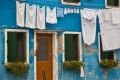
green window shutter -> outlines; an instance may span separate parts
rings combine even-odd
[[[8,32],[8,62],[16,62],[17,60],[17,46],[16,48],[17,42],[17,37],[16,32]]]
[[[76,34],[65,34],[65,60],[67,61],[78,60],[78,34],[76,37]]]
[[[114,51],[103,51],[102,43],[101,36],[100,37],[100,48],[101,60],[110,59],[114,60]]]
[[[8,39],[8,42],[7,40],[8,44],[8,62],[18,62],[16,61],[25,62],[26,60],[26,33],[24,32],[8,32],[8,37],[7,35]]]

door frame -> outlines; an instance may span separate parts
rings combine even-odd
[[[56,58],[53,58],[54,54],[57,54],[57,32],[53,31],[47,31],[35,30],[34,33],[34,51],[36,55],[36,34],[38,33],[51,34],[52,34],[52,76],[52,80],[56,80],[56,77],[53,75],[56,75],[56,73],[59,73],[55,71],[55,68],[58,68],[58,65],[54,64],[53,63],[55,63],[56,59]],[[37,73],[36,60],[36,56],[34,56],[34,80],[37,80]],[[58,55],[57,57],[58,60]],[[58,80],[58,75],[57,78]],[[58,61],[57,60],[57,62],[58,62]]]

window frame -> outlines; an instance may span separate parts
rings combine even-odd
[[[26,34],[26,59],[25,63],[28,63],[29,65],[29,31],[28,30],[16,29],[5,29],[5,64],[9,63],[8,60],[7,55],[8,57],[7,45],[8,47],[7,41],[8,37],[7,39],[8,33],[9,32],[25,32]]]
[[[65,34],[77,34],[79,36],[78,43],[78,55],[79,53],[78,57],[78,61],[81,61],[82,63],[82,41],[81,32],[65,32],[62,34],[63,42],[63,63],[65,60]]]
[[[108,6],[107,4],[107,0],[105,0],[105,7],[108,8],[113,8],[120,7],[120,0],[119,1],[119,6]]]
[[[99,61],[100,63],[102,59],[101,58],[101,54],[100,51],[101,53],[100,49],[101,51],[100,46],[100,35],[101,35],[99,31],[98,36],[98,51],[99,57]],[[116,52],[115,50],[113,54],[114,56],[114,60],[116,60]]]
[[[66,5],[77,6],[81,6],[81,2],[74,3],[72,2],[64,2],[64,0],[61,0],[61,4]]]

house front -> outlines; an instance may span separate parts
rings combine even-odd
[[[114,7],[118,7],[120,2],[119,0],[111,0],[111,2],[110,2],[106,0],[74,0],[76,1],[68,0],[41,0],[43,1],[37,0],[18,0],[20,1],[12,0],[2,0],[0,3],[0,80],[119,80],[120,78],[119,73],[120,75],[120,68],[118,64],[118,66],[114,68],[109,70],[109,71],[102,69],[99,63],[102,60],[107,59],[111,59],[119,62],[120,58],[120,50],[117,48],[108,50],[109,46],[105,49],[102,42],[101,35],[102,37],[100,26],[100,19],[98,15],[98,10],[110,9]],[[80,12],[85,9],[91,9],[95,11],[96,15],[94,26],[95,26],[91,32],[89,33],[93,33],[93,35],[87,34],[89,38],[94,37],[94,39],[92,42],[86,41],[86,44],[85,41],[85,34],[83,31],[83,27],[81,27],[87,24],[83,25],[83,21],[81,18],[83,14]],[[5,64],[7,64],[11,62],[20,62],[27,63],[29,66],[29,71],[26,73],[20,76],[16,77],[8,71],[6,69]],[[84,66],[85,67],[81,66],[79,70],[75,71],[70,69],[65,69],[63,63],[67,61],[75,61],[82,62]],[[86,31],[91,29],[91,27],[89,27],[89,29],[84,30]],[[87,23],[91,25],[92,25],[92,21],[91,23]],[[108,51],[107,52],[103,50],[104,49]],[[117,35],[115,38],[118,37]],[[118,46],[116,47],[119,47],[119,43]],[[111,42],[111,37],[110,40]]]

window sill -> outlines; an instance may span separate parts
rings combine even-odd
[[[80,2],[76,3],[68,2],[62,2],[63,5],[67,5],[76,6],[81,6],[81,3]]]
[[[109,9],[110,8],[120,8],[120,6],[106,6],[104,7]]]

